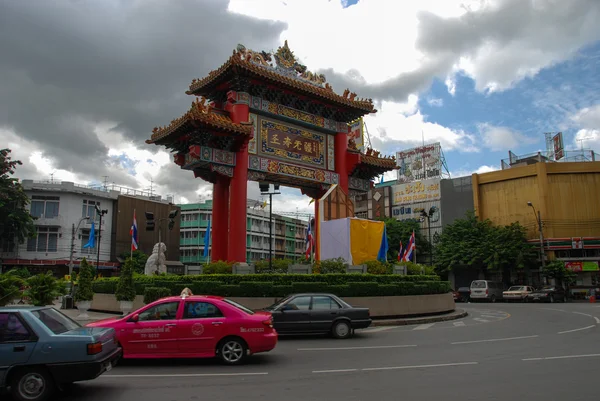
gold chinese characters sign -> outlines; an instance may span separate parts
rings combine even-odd
[[[314,166],[325,167],[325,135],[275,122],[265,119],[260,119],[260,128],[261,154],[272,156],[280,159],[308,164]]]
[[[419,202],[439,200],[440,198],[440,179],[431,179],[397,185],[393,186],[394,196],[394,206],[403,205],[408,205]]]

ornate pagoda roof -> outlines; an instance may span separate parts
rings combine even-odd
[[[192,102],[191,108],[182,116],[171,121],[170,125],[163,127],[155,127],[152,132],[151,139],[144,141],[149,144],[155,143],[173,136],[178,136],[188,134],[191,129],[202,126],[239,135],[251,135],[252,126],[249,124],[242,124],[234,123],[229,117],[225,111],[216,109],[210,104],[206,105],[206,98],[197,99]]]
[[[351,176],[369,180],[388,171],[398,169],[395,156],[382,156],[379,151],[376,151],[370,148],[367,148],[365,153],[361,152],[355,148],[349,147],[348,151],[349,161],[354,166],[352,171]]]
[[[215,87],[237,75],[246,75],[277,84],[301,94],[311,96],[321,101],[340,107],[350,108],[365,114],[376,112],[372,99],[356,99],[357,94],[352,92],[347,88],[341,96],[335,93],[323,74],[317,74],[308,70],[306,66],[299,63],[294,54],[289,48],[286,40],[284,46],[278,48],[275,53],[257,52],[251,50],[240,44],[226,63],[217,69],[210,72],[205,78],[193,80],[186,93],[206,96],[210,94]]]

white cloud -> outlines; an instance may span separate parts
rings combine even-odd
[[[438,107],[442,107],[443,105],[443,99],[439,98],[429,98],[427,101],[430,106]]]
[[[479,125],[479,128],[482,140],[485,147],[493,151],[514,150],[524,145],[536,143],[538,140],[535,138],[531,138],[524,135],[507,127],[495,126],[485,123]]]
[[[480,174],[499,170],[501,168],[498,166],[483,165],[479,167],[474,169],[467,168],[469,167],[464,167],[455,171],[451,171],[451,177],[454,178],[462,177],[466,176],[470,176],[475,173]]]
[[[579,129],[575,135],[572,144],[573,148],[578,149],[591,149],[596,152],[600,152],[600,104],[590,107],[581,109],[570,118]]]

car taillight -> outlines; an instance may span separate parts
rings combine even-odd
[[[490,294],[489,293],[489,291],[487,288],[486,290],[486,295]]]
[[[272,318],[269,318],[269,319],[262,322],[265,326],[269,326],[267,327],[273,328],[273,323]]]
[[[102,352],[102,343],[98,342],[96,343],[92,343],[87,345],[87,351],[88,355],[94,355],[98,354]]]

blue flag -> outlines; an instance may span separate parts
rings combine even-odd
[[[210,240],[211,220],[208,220],[208,224],[207,229],[205,233],[204,240],[204,252],[203,256],[208,258],[209,252]]]
[[[83,246],[83,248],[95,248],[95,225],[94,221],[92,221],[92,225],[90,230],[88,243]]]
[[[379,252],[377,258],[380,262],[385,263],[387,262],[387,255],[389,247],[388,242],[386,228],[384,224],[384,228]]]

